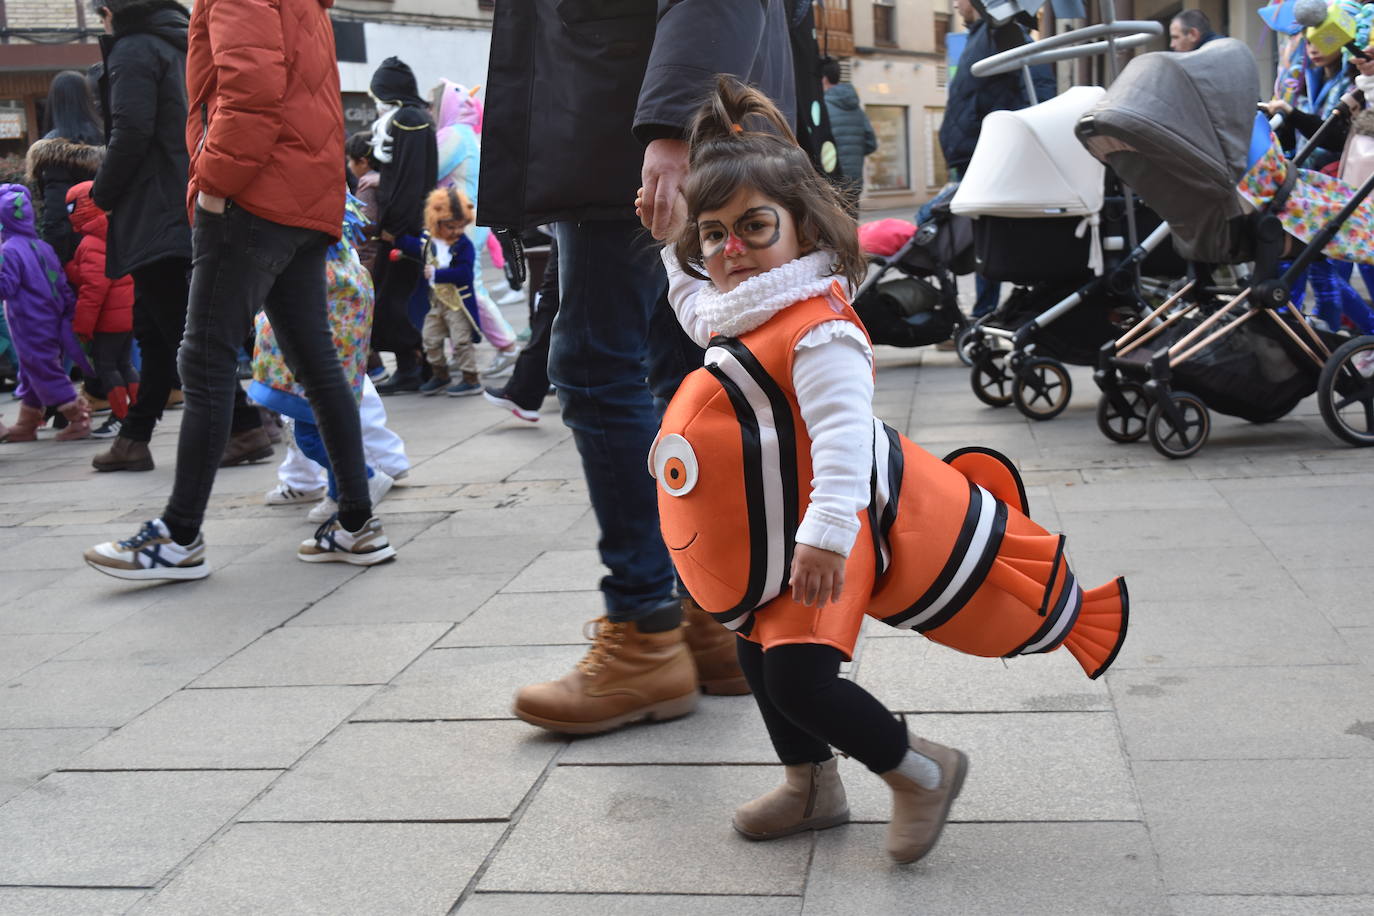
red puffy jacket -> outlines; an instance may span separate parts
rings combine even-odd
[[[188,148],[191,152],[188,205],[193,209],[197,192],[228,198],[253,214],[276,223],[319,230],[335,238],[340,236],[344,207],[344,126],[333,32],[327,10],[334,0],[198,0],[191,15],[187,49]]]
[[[106,242],[108,227],[107,216],[90,198],[91,180],[72,185],[66,196],[67,208],[72,227],[82,238],[71,261],[66,266],[67,277],[77,295],[73,329],[78,336],[89,339],[95,333],[129,333],[132,329],[135,292],[132,277],[126,276],[111,281],[106,275]]]

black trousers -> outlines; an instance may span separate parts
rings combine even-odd
[[[94,370],[106,394],[116,388],[138,383],[140,379],[139,374],[132,364],[132,332],[112,333],[96,332],[92,339],[91,355]]]
[[[254,215],[230,202],[223,215],[197,208],[193,233],[194,263],[185,333],[178,361],[187,406],[180,433],[174,486],[163,517],[173,532],[198,532],[231,427],[235,393],[243,394],[237,379],[237,355],[260,307],[266,311],[288,366],[305,389],[339,483],[339,514],[344,520],[371,512],[357,406],[334,345],[328,319],[325,257],[331,238],[318,231],[278,224]]]
[[[738,637],[737,652],[741,668],[751,688],[778,757],[783,764],[820,763],[830,758],[832,745],[860,762],[878,774],[897,768],[906,753],[908,744],[907,728],[872,695],[852,681],[838,677],[843,654],[831,646],[812,644],[781,645],[765,652],[760,645]]]
[[[408,303],[422,275],[422,265],[405,257],[394,261],[389,258],[393,246],[379,239],[374,272],[376,291],[373,324],[372,345],[375,350],[395,353],[398,370],[414,369],[418,364],[418,356],[421,346],[421,335],[409,318]]]

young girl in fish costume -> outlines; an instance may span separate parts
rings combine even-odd
[[[679,574],[695,601],[738,635],[738,656],[785,772],[784,785],[736,809],[733,826],[746,837],[761,840],[844,823],[850,815],[831,747],[857,759],[887,782],[894,796],[887,848],[897,862],[916,862],[934,846],[969,768],[965,753],[913,736],[873,695],[839,675],[867,614],[971,654],[1002,657],[1068,647],[1093,678],[1107,669],[1125,634],[1126,594],[1122,581],[1082,591],[1063,558],[1063,541],[1027,519],[1024,491],[1014,467],[994,451],[966,449],[940,461],[872,417],[873,359],[867,335],[845,295],[865,271],[854,228],[834,190],[818,176],[767,98],[723,76],[691,126],[691,171],[684,190],[686,218],[664,255],[673,305],[685,330],[707,349],[705,366],[686,378],[669,406],[648,461],[659,486],[660,527]]]

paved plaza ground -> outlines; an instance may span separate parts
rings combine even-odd
[[[876,412],[938,455],[973,442],[1003,450],[1023,468],[1033,516],[1068,535],[1071,558],[1085,585],[1126,575],[1132,599],[1130,637],[1110,674],[1092,683],[1064,652],[1005,662],[964,657],[910,635],[870,625],[849,674],[905,716],[913,731],[968,750],[972,770],[939,847],[916,867],[893,867],[883,854],[887,792],[877,777],[844,760],[853,824],[756,845],[729,829],[731,809],[779,779],[760,719],[749,697],[705,698],[690,718],[574,741],[545,734],[509,714],[517,686],[562,675],[584,651],[583,622],[598,615],[596,533],[574,447],[551,398],[538,425],[524,424],[475,399],[400,397],[385,402],[415,467],[379,508],[400,559],[373,569],[299,563],[294,548],[312,532],[303,508],[267,508],[261,497],[276,482],[273,462],[222,471],[205,529],[214,575],[198,583],[126,585],[84,567],[79,553],[96,541],[129,534],[160,509],[170,486],[178,413],[153,438],[156,472],[97,475],[88,467],[101,442],[0,445],[0,914],[354,914],[795,916],[799,914],[1168,914],[1204,916],[1374,913],[1374,453],[1334,444],[1309,398],[1291,417],[1262,427],[1216,416],[1211,443],[1195,459],[1171,463],[1145,445],[1112,445],[1094,427],[1095,390],[1083,369],[1069,411],[1042,425],[977,403],[951,353],[881,349]]]

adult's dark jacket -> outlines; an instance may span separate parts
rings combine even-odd
[[[397,238],[406,235],[418,236],[422,232],[425,200],[438,181],[438,156],[435,123],[426,103],[419,95],[416,79],[411,68],[393,56],[385,60],[374,74],[370,86],[371,93],[379,100],[400,103],[401,107],[390,122],[391,161],[382,164],[377,192],[377,227]]]
[[[187,102],[185,81],[188,11],[174,0],[138,0],[113,14],[113,34],[100,37],[104,68],[99,84],[107,132],[107,152],[92,188],[92,200],[110,214],[106,269],[109,277],[118,278],[140,267],[169,258],[191,258],[191,234],[185,205],[189,159],[186,143]]]
[[[825,91],[825,101],[841,168],[849,180],[862,186],[864,158],[875,151],[879,145],[870,122],[862,107],[857,92],[850,83],[843,82],[833,86]]]
[[[656,7],[644,0],[529,0],[496,5],[489,65],[480,182],[479,224],[516,229],[557,220],[634,219],[633,199],[640,184],[644,145],[657,138],[682,138],[691,115],[705,97],[716,73],[733,73],[760,87],[791,120],[795,114],[794,74],[784,0],[659,0]]]
[[[78,233],[74,231],[67,212],[66,193],[73,185],[92,179],[99,169],[104,152],[104,146],[76,141],[50,133],[30,147],[26,155],[28,180],[35,187],[43,205],[42,216],[38,228],[40,237],[51,245],[64,265],[73,257],[80,239]]]
[[[980,18],[969,28],[967,42],[959,60],[956,74],[948,88],[948,99],[939,137],[942,150],[948,166],[962,171],[970,161],[979,136],[983,119],[991,112],[1001,110],[1018,110],[1032,103],[1027,99],[1021,71],[983,78],[974,77],[971,65],[996,53],[992,32]],[[1052,69],[1046,64],[1030,68],[1038,102],[1046,101],[1058,93]]]

